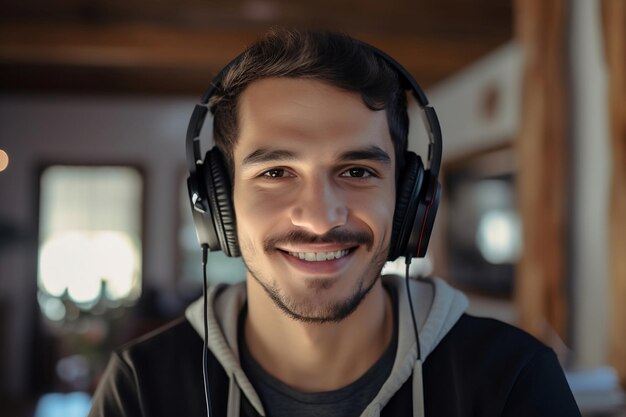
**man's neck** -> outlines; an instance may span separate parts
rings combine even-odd
[[[291,318],[276,306],[260,285],[253,279],[248,279],[248,314],[245,320],[245,330],[246,343],[253,358],[269,373],[286,384],[303,392],[320,392],[338,389],[351,383],[368,370],[381,356],[391,341],[393,330],[393,315],[390,297],[378,280],[353,313],[339,322],[320,323],[308,323]]]

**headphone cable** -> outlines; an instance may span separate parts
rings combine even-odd
[[[202,244],[202,254],[203,276],[203,294],[204,312],[203,317],[204,333],[203,354],[202,358],[204,387],[207,417],[211,417],[211,405],[209,385],[208,358],[208,307],[207,284],[207,268],[208,248],[208,244]]]
[[[417,326],[412,298],[409,286],[409,271],[412,258],[409,254],[405,258],[405,263],[406,267],[405,272],[405,280],[406,290],[408,298],[412,321],[415,337],[417,348],[417,360],[421,360],[421,350],[419,337],[418,326]]]

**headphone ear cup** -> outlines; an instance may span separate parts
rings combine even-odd
[[[228,174],[220,152],[215,148],[207,152],[205,159],[205,168],[204,170],[207,195],[211,209],[212,218],[220,248],[227,256],[233,257],[240,256],[240,252],[237,238],[235,216],[231,194],[231,186]]]
[[[407,252],[413,254],[417,257],[424,257],[426,253],[439,204],[441,195],[441,186],[438,181],[430,182],[430,170],[425,172],[425,184],[429,184],[419,198],[419,202],[416,217],[408,243]]]
[[[424,167],[420,157],[413,152],[407,152],[405,166],[400,175],[396,192],[396,202],[392,230],[392,234],[389,253],[388,260],[392,261],[399,257],[409,253],[408,246],[416,217],[420,195],[424,180]]]
[[[200,245],[207,245],[210,251],[221,250],[220,246],[212,217],[211,208],[208,201],[205,183],[204,167],[203,164],[196,164],[194,169],[190,174],[187,180],[187,184],[189,196],[189,200],[191,205],[192,218],[197,236]]]

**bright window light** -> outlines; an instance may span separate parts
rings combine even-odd
[[[46,169],[41,178],[40,236],[39,267],[38,283],[40,292],[48,296],[45,303],[41,304],[43,313],[52,320],[57,320],[61,313],[58,305],[49,298],[68,299],[82,309],[87,310],[103,299],[131,302],[140,296],[141,258],[140,231],[141,219],[142,178],[135,169],[124,167],[86,167],[54,166]]]

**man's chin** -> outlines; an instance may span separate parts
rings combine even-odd
[[[335,323],[340,322],[348,317],[356,310],[375,284],[378,278],[374,279],[366,288],[361,285],[348,296],[329,301],[328,298],[331,294],[323,294],[330,292],[337,284],[338,279],[319,278],[308,278],[305,283],[308,291],[315,293],[298,297],[289,297],[284,295],[276,288],[260,283],[265,291],[280,310],[289,317],[295,320],[306,323]],[[320,301],[315,299],[320,297]]]
[[[325,293],[329,292],[339,286],[339,278],[307,278],[303,281],[308,293],[312,291],[317,294],[322,295]]]

